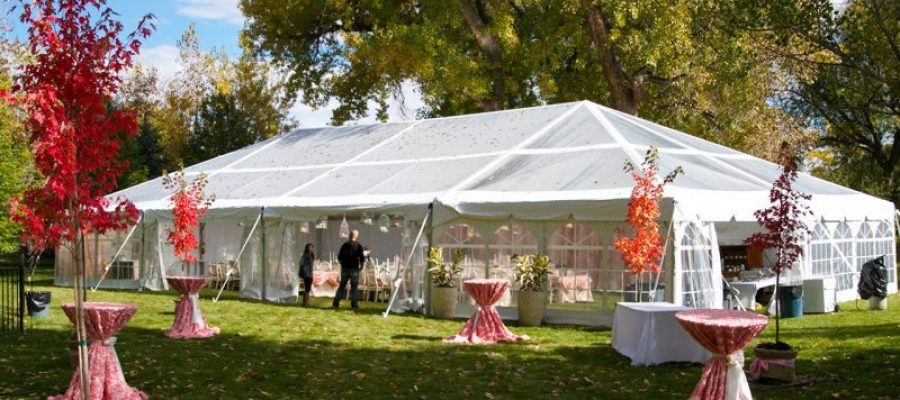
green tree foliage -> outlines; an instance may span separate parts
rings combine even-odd
[[[246,49],[238,59],[231,59],[221,51],[204,52],[200,48],[194,27],[190,26],[178,43],[181,69],[173,79],[160,85],[156,95],[159,99],[149,118],[151,123],[139,138],[146,138],[146,146],[158,146],[163,151],[145,154],[162,154],[161,169],[150,171],[151,175],[164,169],[173,170],[183,163],[193,164],[280,134],[294,126],[287,114],[293,102],[291,97],[286,95],[283,82],[267,63]],[[153,141],[158,132],[158,143]]]
[[[427,107],[424,116],[439,116],[585,99],[597,102],[759,154],[774,154],[782,135],[795,133],[790,117],[767,104],[776,77],[749,32],[734,30],[729,24],[727,2],[660,0],[560,0],[354,1],[327,0],[283,2],[276,0],[241,0],[242,9],[249,19],[245,31],[259,52],[268,55],[288,73],[291,91],[301,91],[303,102],[316,108],[337,99],[333,120],[337,124],[369,114],[372,102],[378,115],[383,117],[387,101],[407,81],[419,87]]]
[[[900,2],[888,0],[857,0],[848,2],[844,10],[834,10],[832,1],[821,0],[767,2],[765,7],[746,8],[733,14],[744,18],[740,23],[758,32],[761,42],[771,44],[767,51],[777,59],[779,67],[790,74],[782,99],[786,107],[820,133],[820,148],[814,152],[814,171],[827,178],[860,190],[885,197],[900,206],[900,148],[894,145],[900,127]]]
[[[31,155],[27,145],[26,131],[12,108],[3,102],[0,106],[0,254],[7,254],[17,251],[20,243],[19,234],[21,228],[10,220],[9,207],[9,200],[21,194],[28,185],[33,182],[34,172]],[[5,73],[0,76],[0,87],[9,89],[10,79]]]

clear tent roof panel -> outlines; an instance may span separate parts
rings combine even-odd
[[[603,114],[628,143],[647,146],[653,145],[663,148],[669,148],[686,149],[686,147],[674,141],[667,139],[663,136],[655,133],[646,127],[630,122],[630,120],[623,117],[616,113],[607,112]]]
[[[580,108],[563,121],[557,124],[548,132],[526,147],[530,149],[544,149],[574,147],[591,146],[612,145],[616,143],[611,135],[605,130],[599,120],[586,108]]]
[[[578,103],[567,103],[560,105],[477,114],[463,117],[454,117],[423,120],[397,138],[360,158],[360,161],[410,160],[431,157],[448,157],[480,153],[503,152],[519,145],[553,121],[579,105]]]
[[[232,167],[237,169],[250,168],[271,168],[335,164],[345,162],[358,155],[374,147],[396,135],[413,124],[412,122],[396,123],[299,130],[284,135],[279,138],[278,142]]]
[[[366,194],[397,194],[431,192],[440,192],[452,187],[478,171],[495,159],[491,156],[482,156],[449,160],[427,161],[413,163],[380,182],[376,182],[366,190]]]
[[[256,174],[258,177],[245,185],[226,193],[216,193],[217,198],[230,199],[250,199],[260,197],[260,198],[281,196],[322,174],[328,171],[326,168],[314,168],[316,169],[287,170],[267,172]],[[224,173],[215,176],[221,179],[228,179],[228,175],[233,175],[230,173]]]
[[[823,194],[852,194],[857,193],[852,190],[812,176],[804,173],[800,173],[796,182],[796,188],[805,192]],[[748,173],[758,177],[764,181],[771,182],[777,178],[781,172],[780,167],[773,163],[758,159],[747,159],[743,160],[728,160],[732,163]]]
[[[243,159],[255,156],[256,152],[271,145],[277,138],[273,138],[249,146],[211,159],[185,168],[185,172],[209,172],[227,167]]]
[[[630,176],[623,171],[623,166],[626,159],[626,153],[617,149],[606,149],[550,154],[529,154],[513,156],[501,166],[470,186],[467,190],[506,191],[566,191],[606,189],[628,187],[633,184]]]
[[[622,113],[618,111],[592,104],[592,106],[598,109],[612,121],[617,120],[613,124],[621,130],[624,125],[642,127],[648,132],[655,132],[659,134],[655,137],[662,139],[664,136],[668,142],[677,142],[684,146],[692,148],[700,151],[728,155],[742,155],[744,154],[734,150],[682,132],[633,116]],[[650,141],[649,143],[640,143],[643,144],[651,144],[660,147],[666,147],[657,142]]]
[[[679,187],[694,189],[703,189],[729,191],[752,191],[768,189],[764,184],[743,176],[737,171],[728,167],[726,163],[715,162],[704,156],[676,154],[668,154],[661,151],[659,160],[660,174],[664,176],[680,165],[685,173],[679,175],[672,184]]]

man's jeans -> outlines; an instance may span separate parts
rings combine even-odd
[[[348,280],[350,281],[351,291],[350,297],[351,301],[351,308],[358,308],[358,289],[360,273],[360,270],[355,269],[351,270],[342,270],[340,283],[332,305],[333,308],[338,308],[341,300],[345,295],[345,290]]]

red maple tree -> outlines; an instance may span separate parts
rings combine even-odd
[[[627,160],[625,166],[625,171],[630,173],[635,183],[628,205],[626,221],[634,232],[632,237],[624,236],[618,231],[618,237],[614,243],[616,249],[620,252],[623,262],[632,274],[638,275],[645,271],[658,272],[659,268],[658,262],[663,256],[663,247],[664,241],[659,234],[659,225],[657,220],[660,216],[659,199],[662,197],[665,185],[673,181],[678,174],[683,172],[679,166],[658,182],[658,150],[652,146],[647,152],[639,169]]]
[[[173,228],[168,230],[168,241],[174,248],[174,254],[185,262],[196,262],[198,258],[191,253],[200,246],[199,245],[194,231],[210,206],[215,199],[214,195],[207,197],[204,191],[208,182],[206,174],[201,174],[189,183],[185,178],[183,169],[178,172],[164,175],[163,184],[166,189],[173,191],[170,201],[172,205],[173,221]]]
[[[121,74],[131,66],[143,39],[153,30],[151,14],[142,19],[134,32],[122,37],[123,26],[103,0],[22,0],[20,21],[27,27],[27,41],[32,58],[23,66],[11,91],[3,94],[3,99],[24,109],[36,169],[44,178],[43,186],[27,191],[11,205],[12,219],[23,226],[22,241],[36,251],[71,244],[75,267],[76,334],[80,345],[82,395],[87,398],[88,374],[83,311],[84,291],[84,233],[123,229],[137,218],[136,208],[124,199],[110,199],[104,196],[115,190],[117,178],[128,165],[117,161],[121,141],[133,135],[138,130],[134,113],[128,110],[110,110],[109,103],[119,86]]]
[[[796,158],[788,144],[784,142],[781,146],[780,154],[781,166],[781,173],[774,182],[769,194],[770,206],[756,211],[754,215],[765,231],[753,234],[746,240],[746,244],[752,248],[761,249],[773,249],[776,253],[776,260],[771,268],[776,275],[776,290],[780,290],[780,276],[782,271],[792,269],[803,255],[802,240],[810,232],[802,218],[812,215],[806,202],[811,199],[811,195],[793,189],[793,183],[798,177]],[[781,310],[779,302],[776,298],[776,344],[780,343],[780,327],[779,322]]]

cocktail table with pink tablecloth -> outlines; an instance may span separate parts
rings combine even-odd
[[[131,387],[127,384],[114,347],[115,341],[114,335],[123,328],[136,312],[138,307],[129,304],[94,302],[85,302],[84,306],[85,328],[87,332],[90,382],[90,399],[145,400],[148,396],[139,390]],[[80,373],[77,368],[66,391],[63,395],[49,397],[48,400],[78,400],[82,399],[80,387]],[[75,323],[75,304],[67,303],[62,305],[63,311],[73,324]]]
[[[751,400],[752,396],[743,368],[744,361],[743,348],[764,329],[768,322],[768,317],[750,312],[733,310],[700,309],[680,312],[676,314],[677,320],[691,335],[695,340],[713,353],[703,370],[701,378],[689,399],[695,400]]]
[[[199,293],[206,284],[210,281],[210,277],[171,276],[166,278],[171,288],[181,294],[181,298],[176,301],[175,317],[172,328],[165,332],[166,337],[181,339],[206,338],[219,334],[220,329],[216,327],[210,327],[202,313],[199,304]]]
[[[506,327],[494,306],[508,288],[509,281],[502,279],[471,279],[464,282],[463,286],[466,291],[478,304],[478,308],[458,334],[444,339],[444,343],[459,343],[490,344],[500,342],[510,342],[529,339],[524,335],[515,335]]]
[[[707,361],[711,353],[692,340],[691,336],[679,325],[675,317],[676,313],[690,308],[663,302],[621,302],[616,305],[612,330],[612,347],[620,353],[630,358],[634,366],[654,365],[669,362],[690,362],[703,363]]]

